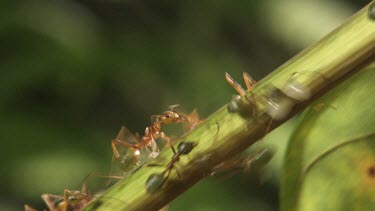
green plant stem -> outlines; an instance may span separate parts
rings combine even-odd
[[[240,115],[228,113],[225,105],[205,120],[201,125],[179,140],[196,141],[197,145],[188,156],[182,156],[177,165],[178,170],[182,178],[178,177],[174,170],[159,192],[151,194],[146,192],[145,183],[150,174],[162,172],[166,167],[142,167],[133,174],[123,179],[106,191],[103,196],[88,206],[83,210],[158,210],[199,181],[212,173],[214,167],[244,150],[264,136],[267,126],[271,122],[271,117],[264,113],[264,105],[260,103],[257,117],[242,118]],[[284,120],[273,121],[271,129],[284,122],[305,107],[315,99],[334,87],[341,81],[371,62],[375,45],[375,21],[368,17],[368,5],[337,29],[318,42],[297,55],[258,83],[253,92],[257,98],[267,98],[266,92],[272,87],[283,88],[291,76],[299,73],[303,74],[310,72],[323,77],[303,77],[302,84],[311,90],[312,97],[303,103],[298,103]],[[172,151],[166,148],[157,159],[164,161],[166,165],[172,157]],[[223,85],[228,86],[223,78]]]

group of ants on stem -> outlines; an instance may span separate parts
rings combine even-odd
[[[166,166],[164,171],[158,174],[151,174],[146,181],[146,188],[147,192],[152,194],[160,189],[168,179],[170,174],[176,163],[180,160],[180,156],[189,154],[198,143],[187,141],[181,141],[178,145],[176,150],[173,146],[177,139],[173,139],[165,134],[162,130],[162,126],[178,123],[184,123],[184,134],[188,133],[202,122],[195,108],[190,114],[186,114],[175,109],[178,105],[171,105],[168,110],[159,115],[155,115],[151,116],[151,124],[145,129],[143,137],[138,134],[134,135],[126,128],[122,126],[116,138],[112,140],[111,144],[113,153],[112,161],[118,163],[118,167],[124,172],[124,176],[105,176],[109,178],[120,179],[134,172],[141,166],[149,161],[154,159],[159,155],[160,151],[156,140],[160,139],[164,141],[164,148],[172,148],[173,155],[170,161]],[[227,107],[228,113],[236,113],[244,117],[250,116],[255,117],[259,112],[258,103],[263,102],[264,107],[264,112],[271,117],[270,127],[273,119],[280,120],[286,117],[292,109],[295,104],[308,100],[311,96],[310,90],[304,86],[296,79],[295,74],[290,78],[282,89],[274,87],[267,89],[267,93],[257,98],[252,92],[255,82],[250,75],[244,72],[243,77],[246,87],[246,91],[226,72],[226,80],[239,94],[233,96]],[[83,182],[82,191],[65,189],[63,195],[45,194],[41,196],[50,211],[77,211],[82,209],[98,198],[90,195],[85,184]],[[254,159],[258,159],[266,151],[262,151],[245,158],[240,158],[219,164],[217,168],[229,169],[240,166],[245,169],[250,168]],[[38,211],[29,205],[25,205],[25,211]],[[181,179],[181,176],[176,169],[177,174]],[[267,127],[266,134],[268,133],[269,127]]]

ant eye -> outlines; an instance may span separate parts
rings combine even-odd
[[[167,113],[166,118],[170,118],[171,117],[169,113],[168,115]]]

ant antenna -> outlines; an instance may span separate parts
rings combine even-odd
[[[170,111],[174,111],[172,110],[180,105],[181,104],[173,104],[175,105],[170,105],[169,107]]]

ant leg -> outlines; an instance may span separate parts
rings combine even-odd
[[[245,90],[241,87],[241,85],[234,80],[227,72],[225,76],[228,83],[242,96],[246,96]]]
[[[167,142],[166,145],[168,147],[172,147],[173,149],[171,142],[171,138],[167,136],[166,136],[164,132],[160,132],[160,137]]]
[[[182,179],[182,177],[177,169],[175,169],[177,174],[180,179]]]
[[[68,201],[68,194],[70,191],[71,190],[65,189],[64,192],[64,197],[63,197],[65,202]]]
[[[114,140],[112,140],[111,147],[112,145],[113,157],[114,158],[119,158],[120,156],[116,146],[116,141]],[[113,158],[112,160],[114,160]]]
[[[115,158],[118,159],[120,156],[118,151],[116,145],[118,145],[130,148],[136,148],[136,145],[130,144],[127,143],[118,139],[113,139],[111,144],[112,146],[112,150]]]
[[[62,196],[51,194],[43,194],[41,197],[47,206],[50,211],[59,211],[59,210],[55,205],[54,200],[51,199],[54,198],[58,198]]]
[[[119,180],[124,178],[124,176],[120,176],[110,175],[94,172],[92,172],[88,175],[91,176],[93,176],[103,178],[107,178],[110,180],[107,183],[108,186],[112,181],[111,179],[115,179]],[[86,195],[89,195],[89,191],[88,191],[86,183],[83,183],[82,187],[81,192],[82,193]]]
[[[267,135],[270,130],[273,123],[274,119],[272,116],[271,119],[266,128],[265,133],[261,139],[257,142],[257,149],[258,147],[257,151],[257,155],[258,154],[261,147],[259,146],[263,141],[264,137]]]
[[[167,176],[165,176],[164,180],[162,184],[162,185],[166,182],[169,177],[171,173],[171,169],[167,169],[166,173],[165,171],[164,174],[167,173]]]
[[[110,168],[110,172],[109,175],[107,175],[96,173],[93,174],[94,176],[102,178],[107,178],[108,180],[105,184],[106,188],[107,187],[112,183],[112,179],[120,180],[123,179],[126,175],[126,173],[124,173],[124,176],[118,176],[112,175],[113,171],[113,162]],[[86,195],[89,195],[87,192]]]
[[[336,110],[336,107],[325,103],[319,103],[315,105],[313,105],[313,108],[314,110],[319,112],[320,111],[325,108],[330,108],[334,110]]]
[[[173,146],[174,145],[170,145],[170,146],[172,150],[174,155],[178,154],[177,153],[177,152]]]
[[[243,78],[248,91],[251,91],[252,89],[252,85],[253,87],[256,83],[256,82],[248,73],[244,72],[243,73]]]
[[[124,178],[123,176],[107,175],[102,174],[98,173],[95,173],[91,175],[102,178],[118,179],[119,180]],[[87,195],[88,195],[88,194],[87,190],[85,193],[83,190],[83,186],[82,189],[81,193],[83,193]]]

